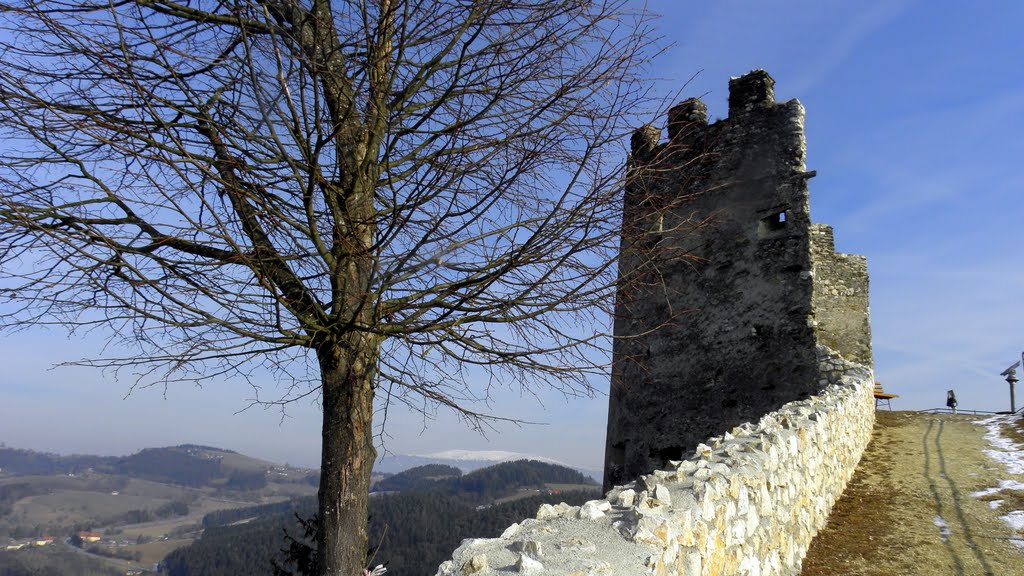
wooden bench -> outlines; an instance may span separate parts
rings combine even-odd
[[[901,397],[898,395],[884,392],[881,382],[875,382],[874,389],[874,396],[876,403],[876,409],[883,400],[888,406],[889,410],[891,410],[891,399]]]

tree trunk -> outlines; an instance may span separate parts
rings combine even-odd
[[[318,497],[319,501],[318,559],[317,576],[361,576],[367,562],[368,494],[372,469],[376,456],[373,440],[372,421],[375,377],[378,343],[364,335],[356,335],[343,345],[336,344],[322,347],[317,351],[321,372],[323,413],[321,474]]]

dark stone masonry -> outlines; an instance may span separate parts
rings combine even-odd
[[[830,382],[817,361],[816,348],[820,343],[853,362],[871,366],[867,266],[864,257],[835,253],[832,228],[810,222],[808,180],[815,175],[805,169],[804,109],[797,100],[775,103],[773,78],[761,69],[729,81],[729,118],[708,124],[705,104],[691,98],[668,111],[667,142],[661,142],[661,129],[648,125],[634,132],[625,196],[620,289],[617,298],[605,470],[605,490],[691,454],[697,444],[746,422],[754,422],[788,402],[814,395]]]

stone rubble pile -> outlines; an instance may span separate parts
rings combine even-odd
[[[463,576],[505,573],[589,576],[652,574],[697,576],[728,575],[761,576],[799,574],[802,560],[813,537],[825,524],[834,503],[847,484],[870,438],[874,421],[873,376],[869,369],[847,362],[826,347],[817,348],[819,364],[830,385],[819,395],[786,405],[755,423],[746,423],[697,447],[694,456],[607,492],[606,498],[577,506],[544,504],[535,517],[509,527],[499,538],[466,540],[438,570],[437,576]]]

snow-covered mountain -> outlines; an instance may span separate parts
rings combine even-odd
[[[374,467],[374,472],[397,473],[418,466],[429,464],[443,464],[459,468],[465,473],[503,462],[519,460],[532,460],[559,465],[574,469],[599,481],[603,475],[600,470],[590,469],[569,464],[551,458],[530,454],[507,451],[487,450],[483,451],[452,449],[423,455],[387,454],[379,458]]]
[[[519,460],[532,460],[560,465],[568,467],[573,467],[563,462],[553,459],[541,456],[516,452],[492,450],[493,451],[481,451],[453,449],[424,455],[422,456],[426,458],[432,458],[463,461],[480,461],[501,462]]]

